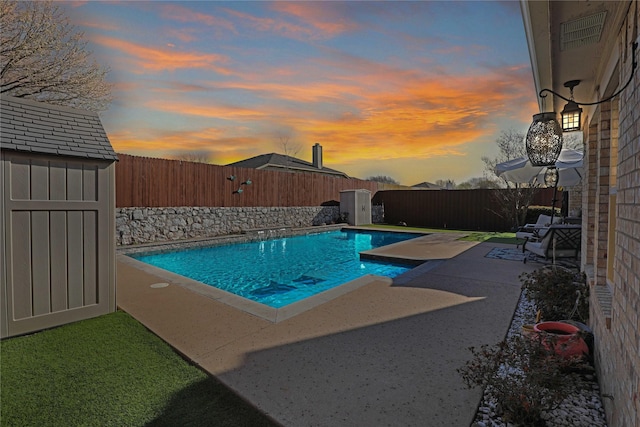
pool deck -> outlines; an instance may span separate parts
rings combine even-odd
[[[374,277],[335,297],[286,317],[270,320],[189,288],[179,281],[139,268],[122,255],[118,255],[117,296],[118,305],[195,363],[215,376],[261,410],[284,426],[470,426],[481,397],[481,390],[467,390],[456,371],[471,356],[468,347],[496,343],[505,336],[520,294],[519,274],[537,267],[522,262],[485,258],[493,247],[509,247],[513,245],[456,241],[460,234],[436,233],[372,251],[372,256],[428,262],[393,280]],[[157,282],[170,283],[165,287],[151,288]]]

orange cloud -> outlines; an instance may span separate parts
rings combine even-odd
[[[141,87],[140,83],[129,81],[119,81],[113,84],[113,90],[119,92],[118,98],[127,94],[131,95],[136,90],[140,89]]]
[[[292,124],[311,141],[320,142],[327,147],[327,160],[345,162],[364,159],[425,158],[460,153],[453,147],[473,141],[484,135],[486,131],[474,123],[459,125],[460,121],[436,113],[430,117],[428,112],[417,110],[388,110],[383,114],[363,119],[355,117],[346,118],[338,123],[319,120],[300,120]]]
[[[228,62],[228,58],[222,55],[196,52],[181,52],[166,48],[162,49],[143,46],[138,44],[115,38],[102,36],[93,36],[92,41],[108,48],[120,51],[131,58],[132,65],[129,69],[129,71],[140,74],[144,71],[159,72],[164,70],[173,71],[180,69],[207,69],[225,75],[231,74],[230,70],[218,64]]]
[[[165,88],[153,90],[159,97],[144,104],[145,109],[170,113],[173,117],[190,116],[189,123],[195,128],[190,132],[151,134],[143,138],[115,135],[114,146],[120,145],[130,151],[144,146],[168,153],[190,150],[197,151],[210,150],[217,163],[224,164],[261,153],[282,151],[272,136],[277,132],[291,133],[293,142],[310,147],[315,141],[324,145],[326,164],[349,167],[365,160],[411,161],[451,157],[464,158],[468,149],[465,144],[485,144],[495,135],[497,120],[529,121],[536,105],[529,93],[533,90],[527,66],[519,66],[487,68],[473,75],[449,75],[417,70],[408,70],[347,55],[334,53],[331,60],[317,61],[299,66],[265,68],[254,74],[236,74],[228,82],[210,81],[174,82]],[[226,94],[197,101],[187,100],[186,94],[207,92]],[[225,95],[239,93],[241,98],[255,100],[238,106]],[[216,133],[211,130],[211,119],[226,121]],[[207,123],[198,131],[198,123]]]
[[[262,98],[294,101],[298,102],[309,103],[324,101],[343,101],[346,94],[353,94],[360,91],[358,88],[348,84],[333,82],[282,83],[262,82],[248,82],[237,81],[233,82],[216,83],[212,86],[218,89],[233,89],[246,91],[261,96]]]
[[[202,83],[198,85],[175,85],[171,100],[158,100],[145,104],[149,108],[178,115],[186,115],[225,120],[244,129],[292,129],[298,140],[310,143],[319,142],[327,147],[327,160],[345,162],[365,159],[430,158],[447,155],[460,156],[465,154],[457,147],[487,138],[495,132],[494,119],[517,114],[513,119],[527,122],[536,104],[527,95],[527,79],[523,77],[524,68],[490,70],[485,75],[434,77],[384,66],[373,67],[365,62],[352,65],[356,69],[367,65],[375,71],[364,75],[344,75],[335,81],[318,81],[304,82],[291,79],[288,83],[280,82],[240,81],[220,83]],[[200,91],[208,89],[241,90],[265,100],[262,104],[254,103],[250,108],[213,102],[197,104],[176,99],[181,91]],[[262,152],[274,144],[255,130],[252,138],[263,143]],[[508,107],[511,105],[532,106],[515,112]],[[223,144],[220,140],[216,140],[215,145]]]
[[[257,109],[246,108],[241,106],[207,105],[200,105],[192,103],[188,103],[175,100],[168,102],[160,100],[146,102],[145,106],[154,110],[167,112],[175,114],[200,116],[201,117],[229,120],[235,120],[239,119],[246,120],[256,120],[266,118],[268,114]]]
[[[192,152],[200,153],[206,156],[211,163],[222,165],[253,156],[263,143],[260,139],[249,136],[240,136],[226,135],[229,131],[215,128],[204,128],[199,130],[187,132],[167,131],[160,131],[156,129],[147,129],[125,130],[113,132],[109,132],[109,139],[116,152],[126,153],[136,155],[169,158],[175,158],[185,153]]]
[[[492,134],[495,130],[490,125],[495,117],[519,114],[513,119],[527,121],[531,109],[523,108],[523,112],[515,113],[508,109],[510,105],[534,105],[520,88],[525,84],[514,88],[510,78],[505,81],[504,73],[472,77],[456,76],[438,79],[416,76],[411,77],[409,72],[395,77],[383,71],[380,75],[370,74],[362,79],[353,78],[351,93],[358,93],[357,97],[340,117],[332,118],[309,115],[304,117],[293,116],[285,122],[307,136],[309,140],[319,140],[340,147],[341,156],[351,153],[358,158],[366,157],[375,158],[400,157],[402,151],[412,156],[442,155],[443,151],[449,153],[453,147],[474,141]],[[343,87],[349,86],[343,81]]]

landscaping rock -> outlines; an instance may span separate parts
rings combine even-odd
[[[566,379],[572,386],[574,391],[554,410],[542,415],[548,427],[560,427],[564,426],[575,427],[608,427],[600,395],[600,390],[595,373],[586,373],[576,373],[568,374]],[[536,313],[536,308],[533,302],[528,299],[524,290],[518,304],[507,335],[519,334],[523,324],[529,324],[533,323],[532,313]],[[495,404],[490,389],[486,389],[478,410],[474,423],[482,423],[497,427],[508,427],[511,423],[506,423],[493,410],[488,421],[486,409],[495,408]]]
[[[339,206],[324,206],[320,207],[177,207],[155,208],[116,208],[116,242],[117,246],[158,242],[188,238],[204,238],[243,232],[254,229],[268,229],[308,227],[335,223],[340,217]],[[384,211],[382,206],[372,206],[373,223],[383,222]]]

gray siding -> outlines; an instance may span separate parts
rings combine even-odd
[[[115,201],[114,188],[115,164],[107,161],[53,157],[2,150],[2,175],[3,205],[1,212],[3,251],[2,291],[0,337],[17,335],[115,311],[115,267],[114,217]]]

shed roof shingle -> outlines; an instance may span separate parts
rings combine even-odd
[[[47,104],[30,100],[3,95],[0,100],[0,145],[3,150],[51,154],[84,158],[106,160],[117,160],[117,156],[111,145],[97,113],[60,106]]]

